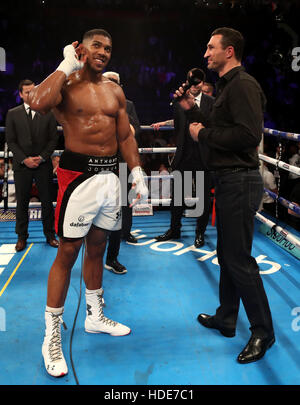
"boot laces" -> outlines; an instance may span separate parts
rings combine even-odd
[[[104,305],[104,300],[102,296],[103,295],[97,295],[97,297],[99,305],[99,321],[105,323],[106,325],[115,327],[117,324],[118,323],[106,317],[105,316],[103,312],[103,308],[105,304]]]
[[[58,361],[62,359],[63,357],[61,346],[61,335],[60,326],[63,322],[62,317],[61,315],[56,315],[52,314],[52,332],[49,345],[49,354],[51,361]]]

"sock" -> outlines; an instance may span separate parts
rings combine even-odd
[[[46,306],[46,312],[50,312],[56,315],[59,315],[63,313],[64,309],[64,307],[56,308],[54,308]]]
[[[103,291],[102,286],[100,289],[92,290],[90,290],[86,288],[86,295],[90,295],[97,294],[102,295],[103,293]]]

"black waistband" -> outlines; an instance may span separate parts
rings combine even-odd
[[[238,167],[234,167],[232,168],[226,168],[214,170],[212,170],[209,172],[213,175],[220,175],[231,174],[241,172],[247,172],[259,169],[257,168],[246,168]]]
[[[119,167],[118,162],[118,158],[116,155],[112,156],[93,156],[77,153],[65,149],[60,158],[59,167],[69,170],[83,172],[83,173],[98,174],[112,172],[118,175],[118,171]]]

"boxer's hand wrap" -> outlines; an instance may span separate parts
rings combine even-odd
[[[72,73],[76,71],[81,69],[84,65],[84,62],[79,61],[74,47],[72,46],[74,45],[67,45],[64,49],[63,53],[64,57],[64,59],[60,64],[56,70],[61,71],[66,74],[67,77]]]
[[[147,200],[149,192],[144,180],[144,176],[142,170],[140,166],[137,166],[132,169],[131,173],[132,177],[132,183],[136,185],[134,186],[133,184],[133,187],[138,197],[140,196],[139,201]]]

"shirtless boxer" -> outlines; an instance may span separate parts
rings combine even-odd
[[[29,104],[33,110],[45,113],[52,109],[58,122],[62,125],[65,139],[65,150],[62,155],[57,173],[59,187],[55,219],[56,231],[60,239],[57,255],[49,273],[46,311],[45,316],[46,328],[42,351],[47,372],[56,377],[67,374],[68,368],[62,351],[60,326],[72,268],[84,240],[85,246],[83,276],[86,287],[86,310],[85,331],[92,333],[108,333],[115,337],[130,334],[130,329],[126,326],[105,317],[103,313],[103,291],[102,287],[103,259],[108,231],[121,229],[120,206],[120,184],[117,175],[118,164],[116,155],[118,148],[127,163],[133,177],[133,183],[138,199],[148,198],[148,190],[144,182],[136,141],[130,129],[126,108],[125,96],[120,86],[103,77],[102,74],[111,57],[112,45],[111,36],[104,30],[97,29],[85,32],[82,44],[74,43],[64,48],[64,59],[56,70],[31,92]]]

